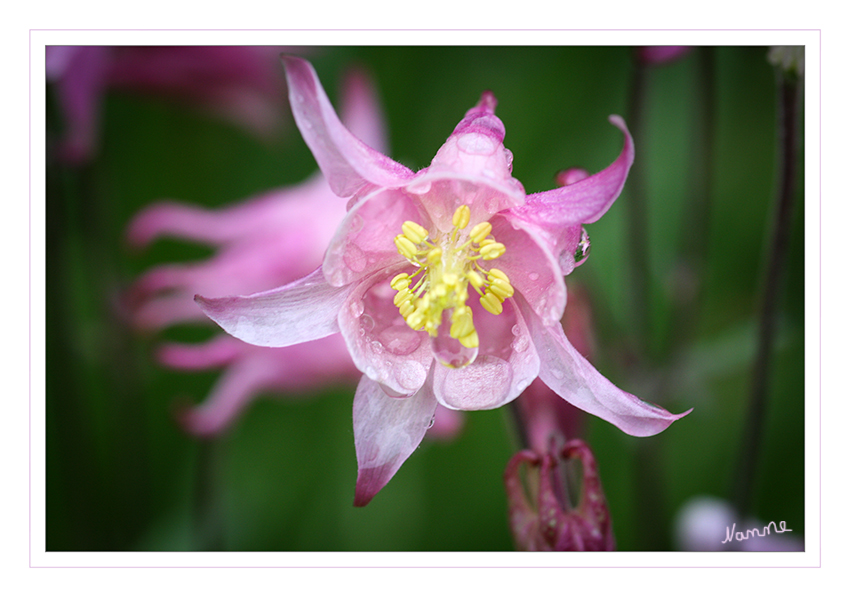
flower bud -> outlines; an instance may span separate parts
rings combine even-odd
[[[610,516],[602,489],[595,460],[587,444],[580,440],[573,440],[559,448],[553,448],[543,455],[531,450],[524,450],[516,454],[509,462],[504,475],[509,507],[510,526],[517,549],[529,551],[609,551],[615,549]],[[575,458],[581,462],[582,478],[577,505],[573,507],[568,497],[568,490],[561,473],[561,464]],[[520,474],[521,465],[525,465],[525,484]]]

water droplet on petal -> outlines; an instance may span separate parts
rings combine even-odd
[[[429,429],[434,426],[435,420],[435,416],[432,416],[429,421],[426,428]]]
[[[365,313],[360,319],[361,334],[371,331],[375,326],[375,322],[371,315]]]
[[[589,255],[591,244],[589,236],[585,228],[582,226],[581,234],[576,251],[574,255],[575,261],[575,266],[579,266],[586,260]]]
[[[564,377],[564,373],[559,369],[553,369],[552,368],[551,373],[554,378],[558,380],[562,380]]]
[[[515,339],[511,345],[512,349],[516,352],[523,352],[528,348],[529,344],[529,340],[527,336],[523,334],[518,334]]]
[[[422,332],[415,331],[405,324],[393,325],[385,329],[379,334],[378,338],[388,352],[400,356],[405,356],[412,353],[420,346],[423,336]]]
[[[476,358],[478,354],[478,347],[470,348],[465,347],[456,339],[451,337],[449,332],[451,325],[447,310],[443,314],[443,319],[442,323],[438,329],[437,336],[431,338],[432,355],[443,365],[453,369],[466,367],[472,363]]]
[[[539,279],[540,275],[539,273],[535,272],[530,272],[528,275],[529,279],[532,281],[536,281]]]
[[[364,303],[359,300],[355,300],[349,305],[349,309],[351,314],[353,318],[359,318],[363,314],[364,310]]]

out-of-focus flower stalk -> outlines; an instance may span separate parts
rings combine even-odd
[[[670,379],[659,368],[674,361],[680,348],[690,336],[699,294],[699,277],[706,254],[709,222],[711,154],[710,134],[713,120],[713,61],[711,48],[697,48],[698,80],[695,102],[695,113],[689,188],[695,190],[688,199],[683,231],[682,260],[673,267],[666,284],[671,305],[671,323],[668,336],[663,338],[653,334],[652,305],[665,298],[661,293],[650,262],[652,241],[649,228],[649,200],[647,189],[648,172],[646,161],[636,164],[629,182],[627,240],[629,247],[632,322],[631,347],[631,364],[635,375],[641,378],[661,404],[667,403]],[[666,522],[661,514],[664,508],[663,484],[658,466],[659,440],[650,439],[635,448],[637,495],[641,517],[637,520],[646,549],[664,549],[667,539]],[[692,47],[636,47],[634,55],[629,114],[636,127],[635,140],[646,150],[648,146],[648,97],[654,69],[690,54]]]
[[[798,191],[798,178],[804,60],[802,47],[783,47],[770,50],[769,59],[776,69],[777,97],[778,185],[774,208],[770,246],[765,258],[759,320],[758,344],[753,370],[751,393],[744,430],[738,470],[735,479],[733,503],[740,516],[747,516],[750,512],[764,426],[768,408],[769,377],[776,332],[778,301],[781,296],[788,248]]]

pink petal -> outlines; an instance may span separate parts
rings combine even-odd
[[[672,62],[689,53],[694,48],[691,46],[642,46],[635,49],[636,55],[639,61],[648,64],[658,65]]]
[[[428,383],[424,384],[418,393],[408,398],[396,398],[388,396],[378,383],[363,375],[354,397],[353,416],[356,454],[358,463],[358,472],[354,506],[365,506],[390,479],[421,442],[434,417],[437,403]]]
[[[504,311],[499,315],[494,315],[484,310],[474,300],[470,305],[473,310],[473,319],[480,338],[479,355],[473,363],[463,368],[454,369],[436,365],[434,372],[434,391],[438,401],[447,408],[462,410],[483,410],[497,408],[516,398],[538,375],[540,360],[532,343],[530,332],[513,299],[509,299],[503,305]]]
[[[385,129],[385,117],[373,82],[364,71],[354,69],[347,73],[343,82],[343,96],[341,120],[353,135],[370,147],[384,154],[388,152],[388,136]]]
[[[249,403],[258,396],[260,390],[266,385],[269,373],[265,363],[251,360],[243,360],[235,363],[226,369],[204,402],[200,406],[179,409],[176,415],[180,423],[187,432],[201,436],[210,436],[220,433],[230,426]]]
[[[337,317],[350,292],[350,287],[337,288],[326,283],[322,271],[318,269],[311,274],[297,281],[279,288],[251,295],[208,299],[198,295],[194,298],[205,314],[216,322],[228,333],[246,342],[260,346],[283,347],[324,337],[339,331]]]
[[[378,270],[393,266],[400,267],[408,262],[400,255],[393,239],[401,233],[401,228],[405,220],[412,220],[429,229],[430,223],[409,197],[401,192],[389,190],[365,198],[352,207],[340,225],[327,250],[323,265],[323,271],[329,283],[335,286],[340,286],[360,280]]]
[[[654,435],[664,430],[674,421],[688,414],[691,410],[679,415],[673,415],[664,409],[646,402],[618,388],[598,372],[568,341],[560,324],[545,327],[539,319],[533,320],[531,324],[534,343],[540,357],[540,379],[554,391],[570,403],[613,424],[623,431],[634,436],[647,436]]]
[[[618,116],[610,116],[609,121],[620,129],[625,137],[624,147],[618,158],[604,170],[577,182],[545,192],[529,195],[526,204],[510,211],[517,217],[532,222],[550,226],[568,226],[595,222],[608,210],[621,192],[634,158],[634,148],[632,138],[622,118]]]
[[[371,148],[351,134],[341,123],[323,89],[312,66],[302,59],[290,56],[283,56],[289,90],[290,102],[297,125],[326,178],[333,192],[342,197],[360,194],[373,187],[399,187],[414,175],[409,169]]]
[[[157,358],[163,364],[174,369],[195,370],[202,370],[226,365],[233,361],[242,354],[246,345],[239,340],[224,334],[219,334],[210,341],[199,344],[165,343],[158,349]]]
[[[567,290],[559,265],[554,259],[546,241],[539,229],[521,222],[509,222],[507,218],[498,215],[491,220],[493,237],[507,246],[505,254],[492,262],[492,266],[502,270],[507,274],[513,287],[521,293],[537,314],[549,324],[555,323],[561,318],[567,303]]]
[[[470,225],[487,220],[494,214],[505,209],[521,205],[525,202],[525,192],[520,182],[512,177],[512,154],[503,145],[505,130],[503,123],[494,113],[496,98],[489,92],[485,92],[476,106],[469,110],[433,159],[429,167],[418,173],[408,188],[409,192],[422,195],[422,202],[435,216],[435,223],[443,230],[451,230],[451,216],[460,204],[469,205],[471,212]]]
[[[413,330],[405,323],[393,301],[394,292],[388,283],[394,274],[379,273],[358,284],[340,309],[339,326],[355,364],[367,376],[397,395],[409,396],[418,391],[424,382],[432,360],[428,336],[425,332]]]

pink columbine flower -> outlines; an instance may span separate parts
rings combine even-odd
[[[211,259],[191,264],[170,264],[153,267],[135,282],[127,296],[132,322],[140,330],[157,331],[179,323],[207,321],[192,299],[197,292],[216,294],[251,292],[293,281],[312,271],[322,260],[326,248],[346,211],[345,206],[331,190],[320,173],[300,185],[274,190],[221,210],[210,210],[172,201],[157,202],[136,215],[128,227],[127,238],[132,247],[141,249],[164,235],[205,244],[217,249]],[[187,432],[202,436],[216,435],[228,429],[250,402],[263,392],[284,392],[288,395],[311,390],[319,384],[354,383],[359,376],[342,338],[336,334],[294,346],[275,348],[254,346],[223,333],[201,344],[164,343],[157,351],[158,361],[172,369],[193,371],[223,368],[223,373],[204,402],[197,406],[179,405],[176,417]],[[371,85],[362,72],[351,72],[344,82],[344,119],[358,136],[379,149],[386,144],[383,116]],[[435,439],[450,439],[459,432],[464,422],[457,412],[441,409],[428,435]]]
[[[278,59],[281,48],[254,46],[195,47],[191,46],[48,46],[46,50],[46,79],[55,85],[59,107],[63,114],[65,130],[60,151],[61,158],[76,163],[81,163],[91,158],[96,151],[102,98],[107,91],[113,90],[154,95],[180,101],[214,113],[245,127],[262,138],[267,138],[279,130],[282,123],[279,99],[284,89]]]
[[[355,505],[366,505],[421,442],[439,404],[454,410],[493,409],[514,400],[537,376],[562,398],[636,436],[657,434],[679,417],[618,389],[593,368],[567,341],[560,323],[567,296],[563,276],[573,270],[584,236],[582,224],[595,222],[610,207],[622,189],[634,152],[631,138],[621,117],[609,119],[625,136],[625,146],[616,161],[600,173],[551,191],[529,195],[511,174],[512,155],[503,145],[505,128],[494,113],[496,98],[488,91],[464,117],[428,167],[415,173],[356,138],[338,119],[310,64],[298,58],[283,58],[295,121],[334,192],[348,200],[348,211],[328,247],[322,266],[294,283],[258,294],[214,299],[195,297],[201,308],[227,332],[249,343],[265,346],[290,346],[340,332],[357,367],[364,373],[354,396],[353,419],[358,466]]]

